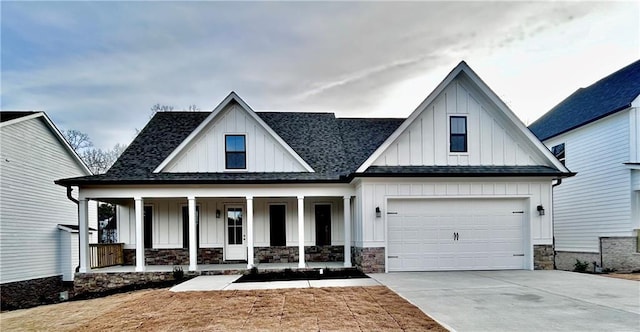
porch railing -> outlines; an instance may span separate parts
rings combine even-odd
[[[121,265],[124,263],[123,248],[124,243],[115,243],[111,244],[89,244],[90,250],[90,268],[97,268],[110,266],[117,265]]]

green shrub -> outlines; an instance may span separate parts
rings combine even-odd
[[[182,280],[184,277],[184,272],[181,266],[174,266],[172,274],[173,274],[174,281],[175,280]]]
[[[578,259],[576,259],[576,263],[574,265],[574,272],[586,272],[587,269],[589,265],[590,264],[586,261],[581,261]]]

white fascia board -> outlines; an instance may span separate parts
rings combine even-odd
[[[465,65],[464,71],[468,76],[476,85],[511,121],[546,158],[553,165],[562,172],[571,173],[551,152],[524,124],[517,116],[497,95],[470,67],[463,63]]]
[[[511,110],[463,60],[461,63],[457,65],[402,124],[357,170],[356,173],[361,173],[371,166],[376,159],[406,130],[424,110],[454,79],[464,72],[468,77],[507,117],[547,159],[552,164],[560,171],[569,173],[570,171],[556,159],[546,147],[533,134]]]
[[[32,119],[43,116],[45,112],[41,111],[34,111],[38,113],[36,113],[7,121],[3,122],[0,123],[0,128],[18,123],[31,119]]]
[[[371,166],[376,159],[380,157],[395,140],[403,133],[424,110],[453,80],[461,72],[463,63],[466,66],[465,62],[462,62],[452,70],[445,78],[428,96],[410,115],[371,155],[356,171],[356,173],[362,173]]]
[[[93,175],[92,171],[88,167],[76,151],[75,151],[64,137],[63,135],[43,111],[43,117],[45,121],[56,136],[58,140],[62,143],[67,151],[74,157],[76,161],[85,171],[89,175]]]
[[[78,153],[73,149],[63,135],[48,116],[42,111],[37,111],[37,113],[8,121],[0,123],[0,128],[32,119],[35,119],[39,117],[42,117],[45,123],[56,137],[58,140],[75,160],[83,169],[87,175],[94,175],[88,167],[80,157]]]
[[[301,158],[281,137],[256,114],[254,110],[245,103],[233,90],[211,113],[175,150],[152,172],[155,173],[159,173],[201,132],[205,129],[232,100],[236,101],[252,118],[256,121],[288,152],[309,172],[315,172],[308,163]]]

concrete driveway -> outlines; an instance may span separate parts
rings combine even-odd
[[[517,271],[413,272],[378,274],[369,274],[374,278],[417,306],[424,312],[451,330],[460,331],[640,331],[640,282],[562,271]]]

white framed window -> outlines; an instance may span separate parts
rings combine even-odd
[[[467,116],[449,116],[449,152],[456,153],[464,153],[468,152]]]
[[[246,138],[246,134],[225,134],[225,168],[231,170],[243,170],[247,168]]]

